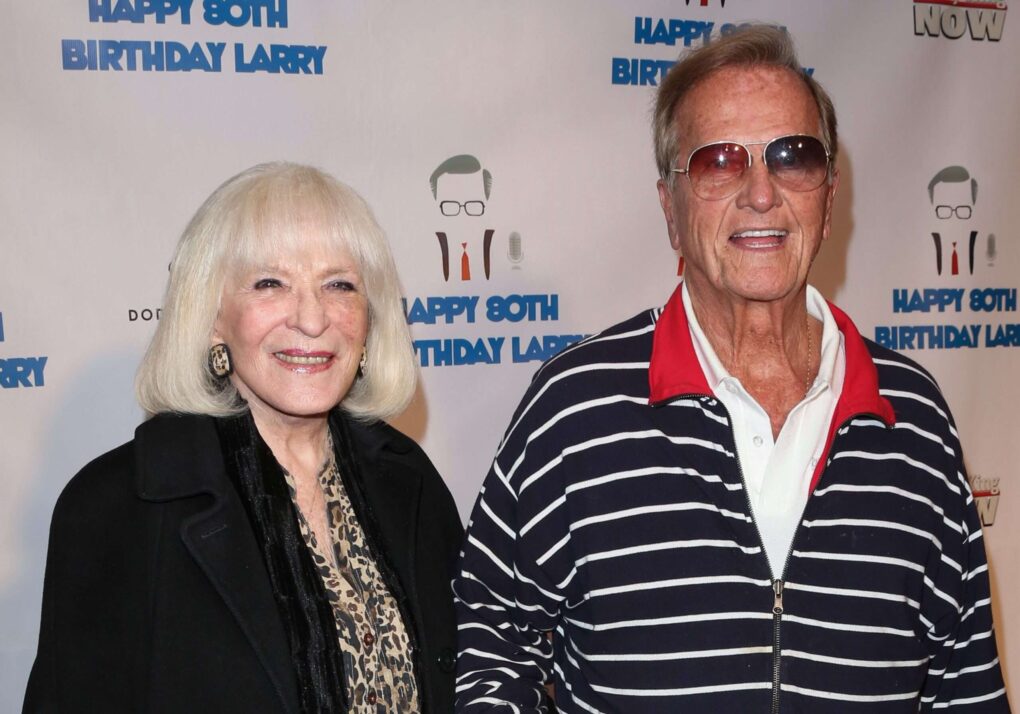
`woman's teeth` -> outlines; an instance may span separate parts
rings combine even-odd
[[[314,365],[323,364],[329,361],[330,357],[326,356],[306,356],[290,355],[283,353],[274,353],[274,356],[286,363],[301,365]]]

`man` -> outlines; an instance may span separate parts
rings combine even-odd
[[[928,184],[928,192],[936,217],[941,220],[952,219],[967,220],[971,218],[976,200],[978,187],[976,179],[971,178],[969,172],[963,166],[948,166],[938,172]],[[942,274],[942,260],[943,250],[941,232],[932,232],[936,255],[936,266],[938,274]],[[975,246],[978,235],[978,231],[972,230],[969,234],[968,247],[969,273],[973,275]],[[956,275],[960,273],[957,241],[952,241],[950,263],[950,275]]]
[[[450,157],[441,163],[430,176],[430,188],[442,215],[447,218],[458,217],[476,218],[484,215],[492,184],[492,175],[487,169],[483,169],[477,158],[471,155],[463,154]],[[450,269],[449,240],[446,231],[437,231],[436,235],[439,242],[444,280],[449,281]],[[483,267],[485,279],[489,280],[491,273],[491,245],[494,233],[494,229],[485,229],[483,235]],[[461,242],[462,251],[459,257],[460,278],[463,282],[471,280],[470,258],[467,249],[468,242]]]
[[[651,310],[566,350],[541,368],[512,420],[475,506],[455,586],[459,616],[458,711],[548,711],[547,681],[562,712],[826,712],[1009,711],[996,656],[983,542],[951,416],[930,375],[910,361],[861,337],[848,318],[806,284],[809,267],[829,229],[839,177],[833,159],[837,143],[834,108],[822,89],[801,70],[785,32],[759,26],[694,51],[674,67],[660,86],[655,118],[659,192],[671,242],[686,258],[685,279],[664,309]]]

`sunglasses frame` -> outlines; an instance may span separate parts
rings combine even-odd
[[[809,138],[818,141],[825,153],[825,170],[822,181],[817,185],[811,188],[799,189],[780,183],[791,190],[798,192],[808,192],[816,189],[824,184],[829,174],[832,155],[824,141],[818,137],[805,134],[790,134],[776,137],[768,141],[746,142],[741,142],[733,140],[719,140],[706,143],[695,148],[689,153],[685,168],[672,168],[671,173],[686,175],[694,193],[705,200],[721,200],[729,197],[739,191],[746,179],[747,171],[753,166],[754,154],[748,147],[755,146],[763,146],[761,153],[761,161],[773,178],[778,178],[771,169],[765,157],[770,145],[776,142],[796,138]],[[747,155],[747,162],[732,192],[719,196],[707,198],[699,194],[689,173],[692,159],[700,151],[709,147],[727,144],[742,147]]]

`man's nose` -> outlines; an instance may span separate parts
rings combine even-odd
[[[781,195],[776,186],[775,180],[760,156],[755,158],[750,167],[746,170],[743,184],[737,196],[737,205],[742,208],[747,207],[758,212],[764,213],[781,204]]]

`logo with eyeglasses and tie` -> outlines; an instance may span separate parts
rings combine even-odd
[[[492,175],[474,155],[460,154],[446,159],[438,165],[429,178],[431,193],[443,218],[449,219],[443,229],[435,232],[439,247],[444,281],[450,281],[451,272],[462,281],[470,281],[477,272],[479,258],[485,279],[489,280],[492,274],[492,248],[495,232],[493,228],[479,228],[479,218],[484,218],[492,187]],[[507,258],[516,270],[523,259],[520,234],[514,231],[508,237]],[[460,249],[455,256],[451,256],[451,242],[456,252],[458,242]]]
[[[976,264],[982,257],[977,255],[979,234],[977,230],[969,230],[966,222],[971,220],[978,195],[978,182],[963,166],[947,166],[936,173],[927,185],[928,196],[936,218],[946,227],[931,232],[935,254],[936,274],[960,275],[962,271],[973,276]],[[994,234],[988,234],[983,247],[983,258],[989,267],[994,265],[996,257],[996,239]]]

